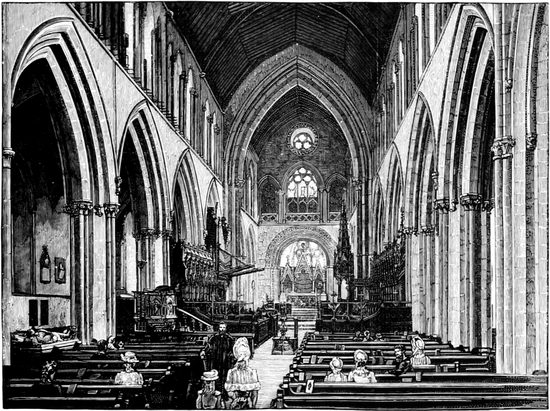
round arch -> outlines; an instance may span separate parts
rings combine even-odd
[[[317,227],[301,227],[296,226],[287,228],[281,232],[271,241],[266,250],[266,264],[266,268],[277,268],[283,251],[291,244],[297,241],[306,240],[316,242],[327,256],[327,265],[332,267],[333,261],[333,257],[337,244],[325,230]]]

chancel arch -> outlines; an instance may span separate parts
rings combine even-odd
[[[296,249],[300,248],[302,242],[315,244],[313,247],[321,257],[322,261],[326,262],[326,268],[325,287],[319,297],[325,299],[335,290],[334,280],[332,270],[334,252],[336,249],[336,243],[332,237],[322,228],[310,227],[301,227],[298,226],[286,228],[274,237],[269,244],[265,253],[265,268],[264,272],[271,278],[272,288],[270,297],[279,302],[282,290],[282,284],[286,278],[280,265],[285,252],[290,246],[294,244]],[[313,288],[307,293],[301,293],[305,295],[295,295],[295,298],[310,302],[315,299],[315,289]],[[289,299],[288,294],[284,298]]]

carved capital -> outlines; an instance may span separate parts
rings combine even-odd
[[[11,168],[11,162],[15,154],[15,150],[14,152],[11,148],[5,147],[3,149],[3,168]]]
[[[97,204],[93,206],[93,209],[96,216],[101,217],[103,216],[102,205],[98,204]]]
[[[486,200],[482,202],[482,206],[481,206],[483,211],[490,213],[494,207],[494,200],[492,199],[488,200]]]
[[[450,201],[448,198],[442,198],[440,199],[436,199],[434,202],[434,209],[442,213],[447,213],[451,210]]]
[[[352,182],[353,186],[357,189],[361,189],[362,187],[362,182],[364,182],[360,179],[353,179]]]
[[[388,90],[389,92],[393,92],[393,91],[395,87],[395,83],[393,82],[392,81],[389,85],[389,89]]]
[[[214,133],[217,135],[219,135],[221,131],[221,130],[218,124],[215,124],[214,127]]]
[[[504,158],[511,157],[513,154],[513,150],[512,150],[515,145],[515,139],[511,136],[506,136],[501,139],[502,150],[502,157]]]
[[[533,151],[536,149],[537,143],[537,133],[533,132],[532,133],[528,133],[526,136],[526,146],[527,150]]]
[[[190,93],[191,97],[196,98],[198,95],[198,93],[195,87],[191,87],[193,88],[190,88]]]
[[[476,194],[465,194],[460,197],[460,204],[464,207],[465,211],[481,211],[481,209],[483,202],[480,195]]]
[[[202,104],[201,106],[201,110],[204,112],[206,112],[206,104]]]
[[[82,215],[88,215],[94,208],[91,201],[83,200],[77,200],[67,203],[64,207],[62,211],[73,216]]]
[[[435,227],[431,225],[426,225],[428,226],[422,226],[420,232],[425,235],[432,236],[435,234]]]
[[[172,237],[172,230],[168,229],[164,229],[161,234],[164,239],[168,239]]]
[[[512,150],[515,145],[515,139],[511,136],[505,136],[501,139],[497,140],[493,143],[492,149],[493,153],[493,160],[503,159],[504,158],[511,157],[513,154]]]
[[[141,238],[145,239],[149,238],[158,237],[158,230],[149,228],[144,228],[139,231],[139,234]]]
[[[119,205],[117,204],[109,203],[105,203],[103,206],[104,211],[107,217],[110,218],[116,216],[116,213],[117,215],[119,209]]]
[[[211,114],[206,117],[208,123],[211,124],[213,123],[213,115]]]
[[[411,235],[415,235],[415,237],[418,233],[418,231],[416,227],[408,226],[410,227],[403,227],[401,231],[404,236],[406,237],[410,237]]]

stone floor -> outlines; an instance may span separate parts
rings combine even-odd
[[[289,365],[292,363],[293,355],[271,355],[273,341],[270,339],[255,350],[254,358],[250,362],[250,366],[258,371],[258,376],[261,383],[261,387],[257,404],[257,408],[270,408],[271,401],[276,397],[277,389],[282,382],[283,376],[287,374],[289,370]],[[299,344],[302,340],[306,330],[299,330],[298,335],[298,342]]]

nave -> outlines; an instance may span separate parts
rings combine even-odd
[[[480,383],[472,396],[494,398],[479,406],[505,407],[497,395],[525,387],[536,407],[548,373],[549,154],[548,8],[546,3],[438,3],[352,2],[339,3],[207,2],[133,2],[3,3],[1,268],[3,384],[12,404],[80,408],[125,407],[192,408],[200,405],[299,406],[302,397],[339,407],[343,398],[358,406],[374,406],[378,398],[408,397],[407,408],[419,390],[443,407],[463,406],[460,397],[445,391],[454,384]],[[385,380],[397,344],[406,356],[414,356],[410,339],[396,341],[395,332],[442,345],[428,354],[433,362],[417,381]],[[369,378],[381,381],[369,386],[320,382],[335,363],[343,366],[336,379],[353,371],[357,349],[363,350]],[[391,344],[380,346],[349,344],[345,340],[367,330],[387,336]],[[247,387],[224,392],[228,375],[231,387]],[[319,332],[320,343],[304,331]]]

